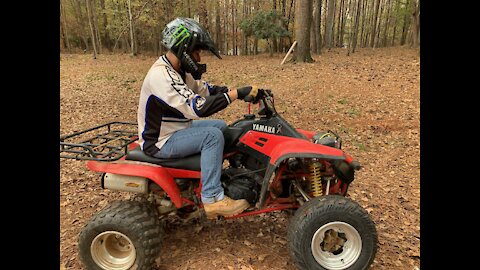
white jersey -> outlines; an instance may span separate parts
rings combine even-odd
[[[211,85],[203,81],[194,79],[191,74],[185,73],[183,76],[174,69],[164,54],[151,66],[144,80],[141,90],[137,115],[139,143],[143,151],[148,154],[153,156],[165,143],[172,134],[176,131],[190,127],[193,119],[209,116],[225,108],[231,102],[228,94],[220,92],[219,87]]]

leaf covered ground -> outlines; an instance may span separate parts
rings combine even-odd
[[[234,56],[224,56],[222,61],[206,54],[203,59],[208,65],[208,71],[203,78],[211,83],[231,86],[256,85],[274,90],[276,109],[295,127],[315,131],[334,130],[343,138],[343,149],[357,159],[364,167],[357,175],[349,190],[349,196],[363,206],[371,215],[376,225],[379,236],[379,249],[371,269],[415,269],[420,266],[420,59],[418,50],[400,48],[361,49],[348,57],[343,49],[324,51],[322,55],[314,55],[315,62],[306,64],[280,63],[284,55]],[[170,224],[157,265],[157,269],[241,269],[295,269],[287,252],[286,237],[289,214],[284,211],[259,216],[220,221],[208,226],[197,224]],[[62,54],[60,64],[60,131],[63,135],[113,121],[135,122],[140,88],[144,77],[157,56],[101,55],[94,61],[90,55],[79,54],[75,55]],[[131,194],[104,190],[100,187],[99,174],[87,170],[84,161],[60,159],[60,265],[62,269],[83,269],[77,254],[77,238],[81,229],[92,215],[114,200],[128,198]],[[248,111],[244,101],[237,101],[212,117],[231,123]]]

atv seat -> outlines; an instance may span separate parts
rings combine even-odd
[[[142,151],[140,147],[136,147],[136,148],[128,152],[125,159],[128,160],[145,162],[160,165],[166,167],[180,169],[196,171],[201,171],[200,162],[200,157],[201,157],[200,153],[186,157],[182,158],[170,159],[161,159],[153,157],[147,155]]]

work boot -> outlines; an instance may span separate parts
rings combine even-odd
[[[219,215],[227,217],[232,216],[238,214],[242,212],[250,206],[247,200],[244,199],[234,200],[225,195],[223,200],[208,204],[204,204],[204,209],[206,213],[208,219],[215,219]]]

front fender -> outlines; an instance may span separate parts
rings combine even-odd
[[[318,144],[316,144],[308,140],[277,135],[254,131],[248,131],[245,135],[240,138],[240,142],[253,149],[261,153],[269,158],[269,163],[276,167],[284,160],[291,157],[296,157],[315,158],[337,160],[345,160],[346,156],[344,152],[339,149]]]
[[[292,157],[301,158],[315,158],[333,160],[343,160],[350,161],[351,157],[339,149],[318,144],[316,144],[308,140],[288,137],[254,131],[248,131],[245,135],[240,138],[240,142],[268,157],[269,162],[268,163],[261,188],[259,201],[256,207],[260,209],[265,206],[270,179],[278,166],[285,160]]]
[[[153,164],[134,161],[119,160],[121,161],[109,162],[105,162],[91,161],[87,162],[87,166],[90,170],[98,172],[103,172],[124,175],[145,177],[153,181],[161,187],[168,195],[177,208],[182,208],[182,200],[179,189],[173,177],[200,178],[200,172],[180,170],[178,169],[172,169]]]

